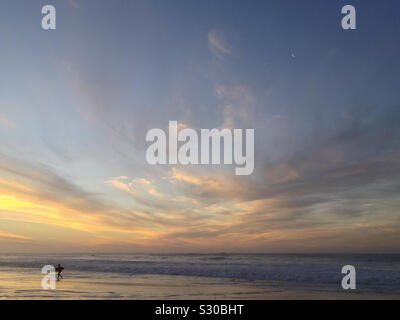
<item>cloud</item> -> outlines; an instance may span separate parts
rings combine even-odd
[[[215,57],[219,58],[220,59],[227,55],[231,55],[232,54],[232,50],[231,49],[224,39],[221,33],[219,33],[216,31],[210,31],[208,34],[208,44],[209,48]]]
[[[152,228],[159,226],[159,222],[144,212],[127,209],[122,206],[117,206],[104,200],[101,194],[89,192],[78,186],[60,175],[49,166],[34,161],[30,162],[16,159],[0,154],[0,172],[4,179],[0,179],[0,219],[46,224],[92,233],[95,238],[105,232],[140,234],[153,233]]]
[[[126,194],[138,205],[145,208],[155,209],[162,212],[167,211],[173,208],[176,208],[176,205],[170,203],[170,199],[164,194],[159,191],[155,185],[148,180],[144,178],[137,178],[131,179],[127,177],[117,177],[106,181],[105,180],[105,184],[113,187],[120,191],[124,192]]]
[[[134,169],[119,168],[114,178],[106,180],[111,193],[101,194],[82,187],[72,178],[45,164],[27,159],[22,160],[0,154],[0,181],[1,199],[0,218],[44,224],[91,233],[92,242],[117,246],[134,245],[143,248],[154,246],[195,250],[241,248],[249,248],[262,250],[297,249],[311,250],[321,244],[321,248],[333,249],[353,242],[355,247],[373,243],[374,239],[363,240],[361,235],[368,236],[370,231],[376,241],[375,248],[385,246],[384,233],[392,239],[386,244],[393,247],[400,227],[396,209],[399,205],[400,171],[398,112],[396,108],[384,108],[378,113],[360,108],[347,111],[346,116],[336,120],[335,129],[319,137],[318,141],[311,139],[295,152],[270,160],[265,142],[269,130],[257,130],[257,137],[260,141],[256,174],[252,179],[239,178],[211,168],[193,168],[185,166],[165,167],[145,171]],[[224,125],[251,127],[254,120],[261,119],[256,112],[258,101],[250,88],[244,85],[214,85],[213,89],[217,99],[217,106],[224,116]],[[271,117],[271,124],[286,120],[290,128],[290,117],[284,115],[278,118]],[[188,126],[180,121],[180,128]],[[372,232],[374,224],[379,227]]]
[[[274,166],[269,168],[266,174],[269,181],[273,182],[274,183],[281,183],[293,180],[299,178],[299,174],[292,168],[288,167],[286,164],[282,163],[278,163],[278,164]]]
[[[273,163],[267,161],[264,168],[259,166],[258,176],[253,179],[246,180],[231,176],[184,169],[178,167],[172,168],[162,180],[152,180],[152,186],[166,185],[164,189],[169,191],[163,195],[168,199],[176,198],[185,199],[186,214],[207,216],[207,220],[189,224],[177,231],[170,229],[160,238],[166,241],[188,241],[190,245],[198,246],[212,242],[221,246],[229,246],[229,239],[235,239],[236,245],[269,248],[278,247],[280,241],[289,247],[296,248],[297,241],[303,241],[303,250],[312,250],[314,240],[332,251],[334,247],[345,243],[334,238],[336,237],[351,241],[357,238],[348,236],[347,232],[367,232],[365,225],[382,224],[381,232],[393,223],[392,230],[400,231],[399,218],[396,222],[396,207],[400,204],[396,196],[400,189],[400,154],[391,148],[396,142],[396,128],[382,141],[380,126],[386,127],[393,117],[385,114],[374,120],[380,124],[362,121],[355,116],[350,124],[339,126],[337,130],[317,144],[312,144],[300,151]],[[222,88],[219,93],[225,99],[233,99],[240,90],[226,90]],[[379,241],[374,247],[384,246],[383,236],[377,232],[375,236]],[[362,246],[360,237],[356,245]],[[387,109],[390,114],[395,109]],[[188,199],[194,200],[190,206]]]
[[[232,201],[247,193],[245,190],[246,186],[233,178],[229,178],[222,175],[196,174],[187,172],[174,168],[170,172],[169,181],[173,184],[180,188],[180,192],[183,193],[204,203],[213,203],[217,201]]]
[[[249,87],[242,85],[231,86],[215,85],[215,91],[219,102],[218,106],[222,113],[224,121],[220,128],[254,128],[255,122],[255,117],[254,117],[256,102],[256,97]]]
[[[0,114],[0,126],[2,126],[6,128],[13,128],[15,127],[15,123],[5,116],[6,115]]]
[[[28,241],[32,240],[32,238],[24,236],[8,233],[0,232],[0,239],[18,240],[19,241]]]

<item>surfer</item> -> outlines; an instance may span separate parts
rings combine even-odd
[[[62,274],[61,276],[61,272],[64,270],[64,266],[63,268],[59,263],[55,269],[56,273],[57,271],[57,281],[61,280],[60,279],[60,276],[63,280]]]

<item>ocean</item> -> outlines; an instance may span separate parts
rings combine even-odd
[[[0,255],[0,299],[197,299],[400,299],[400,254],[234,254],[221,253],[217,254],[64,254],[56,255],[4,254]],[[59,263],[64,267],[63,280],[56,282],[56,290],[44,290],[41,285],[42,279],[45,275],[40,273],[44,265],[55,265]],[[343,276],[341,270],[344,265],[353,265],[356,270],[356,290],[343,290],[341,284]]]

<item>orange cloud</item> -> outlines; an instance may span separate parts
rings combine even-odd
[[[27,241],[32,240],[32,238],[24,236],[8,233],[0,232],[0,238],[7,239],[18,240]]]

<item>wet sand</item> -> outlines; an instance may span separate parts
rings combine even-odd
[[[349,291],[338,290],[334,291],[326,291],[315,289],[296,287],[290,287],[284,283],[261,281],[249,281],[230,279],[164,275],[146,275],[124,276],[119,274],[64,272],[64,279],[56,283],[56,290],[45,290],[41,287],[42,275],[37,269],[23,268],[18,269],[0,268],[0,299],[188,299],[192,300],[213,299],[350,299],[400,299],[395,295],[391,296],[385,295],[369,294],[361,290]]]

